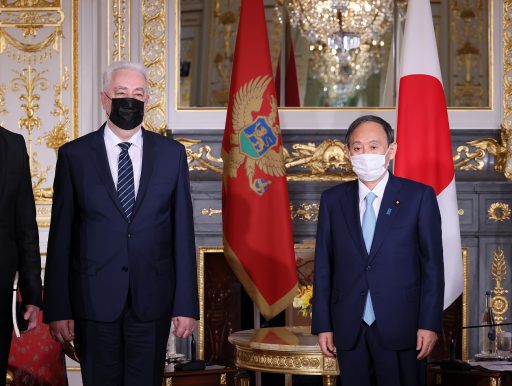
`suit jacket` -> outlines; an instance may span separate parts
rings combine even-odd
[[[381,203],[370,253],[366,251],[360,223],[358,184],[357,180],[333,187],[322,194],[318,224],[315,260],[312,333],[333,331],[336,348],[349,351],[355,344],[360,327],[367,294],[369,289],[376,318],[375,324],[384,345],[392,351],[413,348],[416,344],[417,329],[440,331],[442,326],[444,283],[443,258],[440,214],[435,194],[431,187],[409,180],[390,175]]]
[[[44,322],[79,318],[107,322],[116,320],[125,307],[129,290],[133,310],[142,321],[149,321],[168,316],[185,316],[198,318],[197,278],[193,221],[187,161],[184,147],[175,141],[143,129],[143,155],[140,182],[132,218],[129,222],[123,214],[109,166],[104,140],[104,124],[99,130],[79,138],[61,147],[59,151],[54,184],[54,193],[45,276]]]
[[[1,310],[8,309],[7,315],[4,311],[0,313],[11,319],[10,302],[14,277],[17,269],[20,273],[19,285],[24,303],[41,307],[41,265],[38,234],[28,157],[23,137],[0,127],[0,279],[2,294],[1,299],[8,299],[7,304],[1,304]]]

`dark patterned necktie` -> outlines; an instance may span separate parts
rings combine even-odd
[[[117,144],[121,149],[118,162],[118,175],[117,192],[124,214],[129,221],[133,212],[135,200],[135,192],[133,168],[131,160],[128,151],[132,144],[128,142],[124,142]]]

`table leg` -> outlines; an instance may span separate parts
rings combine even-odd
[[[324,375],[323,378],[323,386],[335,386],[336,384],[336,376],[334,375]]]

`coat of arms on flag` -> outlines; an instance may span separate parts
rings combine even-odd
[[[270,94],[270,113],[266,116],[259,114],[262,106],[264,96],[272,79],[270,76],[260,76],[245,83],[235,94],[233,105],[232,123],[233,131],[230,137],[231,148],[229,153],[223,152],[222,156],[225,167],[224,179],[229,177],[233,178],[237,177],[239,167],[245,162],[244,168],[250,188],[259,195],[263,195],[272,181],[264,178],[255,178],[255,171],[257,167],[270,176],[285,176],[285,171],[282,148],[278,143],[279,134],[279,125],[276,119],[277,115],[277,103],[274,96]],[[258,115],[253,119],[254,113]]]

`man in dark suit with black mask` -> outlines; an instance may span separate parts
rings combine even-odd
[[[146,69],[140,63],[114,62],[105,70],[100,100],[109,119],[99,129],[62,146],[59,151],[54,184],[54,194],[45,278],[45,319],[54,338],[60,342],[73,340],[81,363],[83,383],[87,386],[129,386],[162,385],[166,346],[172,319],[177,337],[186,338],[192,334],[199,314],[193,220],[186,152],[184,147],[176,141],[146,130],[142,126],[145,106],[149,98]]]

